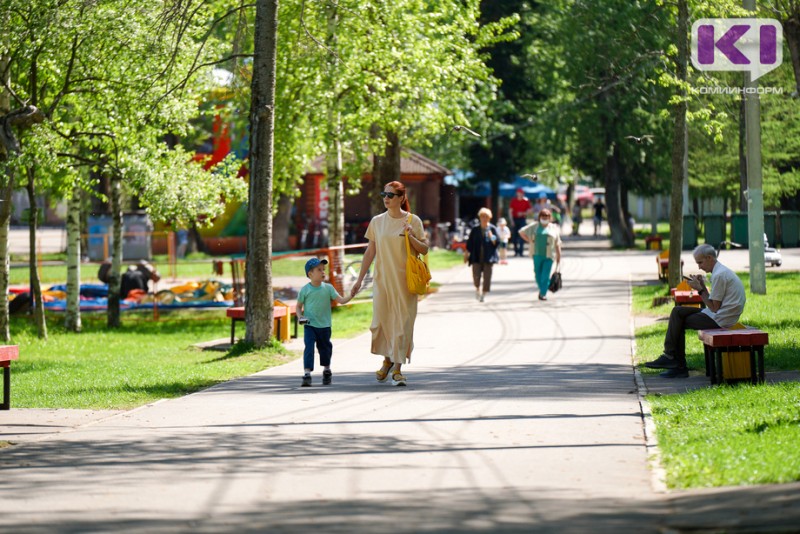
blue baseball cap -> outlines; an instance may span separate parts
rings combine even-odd
[[[321,264],[324,265],[328,264],[328,260],[324,259],[320,260],[320,259],[315,257],[308,260],[305,265],[305,272],[307,277],[309,272],[309,271],[317,266]]]

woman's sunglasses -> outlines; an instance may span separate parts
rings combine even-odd
[[[396,196],[403,196],[399,193],[389,192],[380,192],[380,197],[385,198],[393,199]]]

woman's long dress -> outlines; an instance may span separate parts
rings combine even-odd
[[[389,216],[388,211],[372,218],[366,233],[366,238],[375,243],[376,253],[374,264],[373,317],[370,329],[372,334],[371,352],[388,358],[394,363],[404,363],[410,359],[413,348],[413,333],[417,310],[417,295],[411,293],[407,288],[405,267],[407,256],[403,227],[409,215],[396,219]],[[424,228],[420,218],[412,214],[412,233],[420,239],[424,239]]]

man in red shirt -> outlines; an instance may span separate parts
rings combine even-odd
[[[522,188],[516,189],[516,197],[510,201],[509,209],[510,217],[513,221],[512,240],[513,238],[515,256],[523,257],[524,243],[518,232],[522,228],[527,224],[526,220],[527,216],[532,210],[532,206],[530,202],[526,197]]]

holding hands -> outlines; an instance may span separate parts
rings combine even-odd
[[[350,297],[351,299],[360,291],[362,282],[360,278],[353,284],[353,285],[350,292]]]

